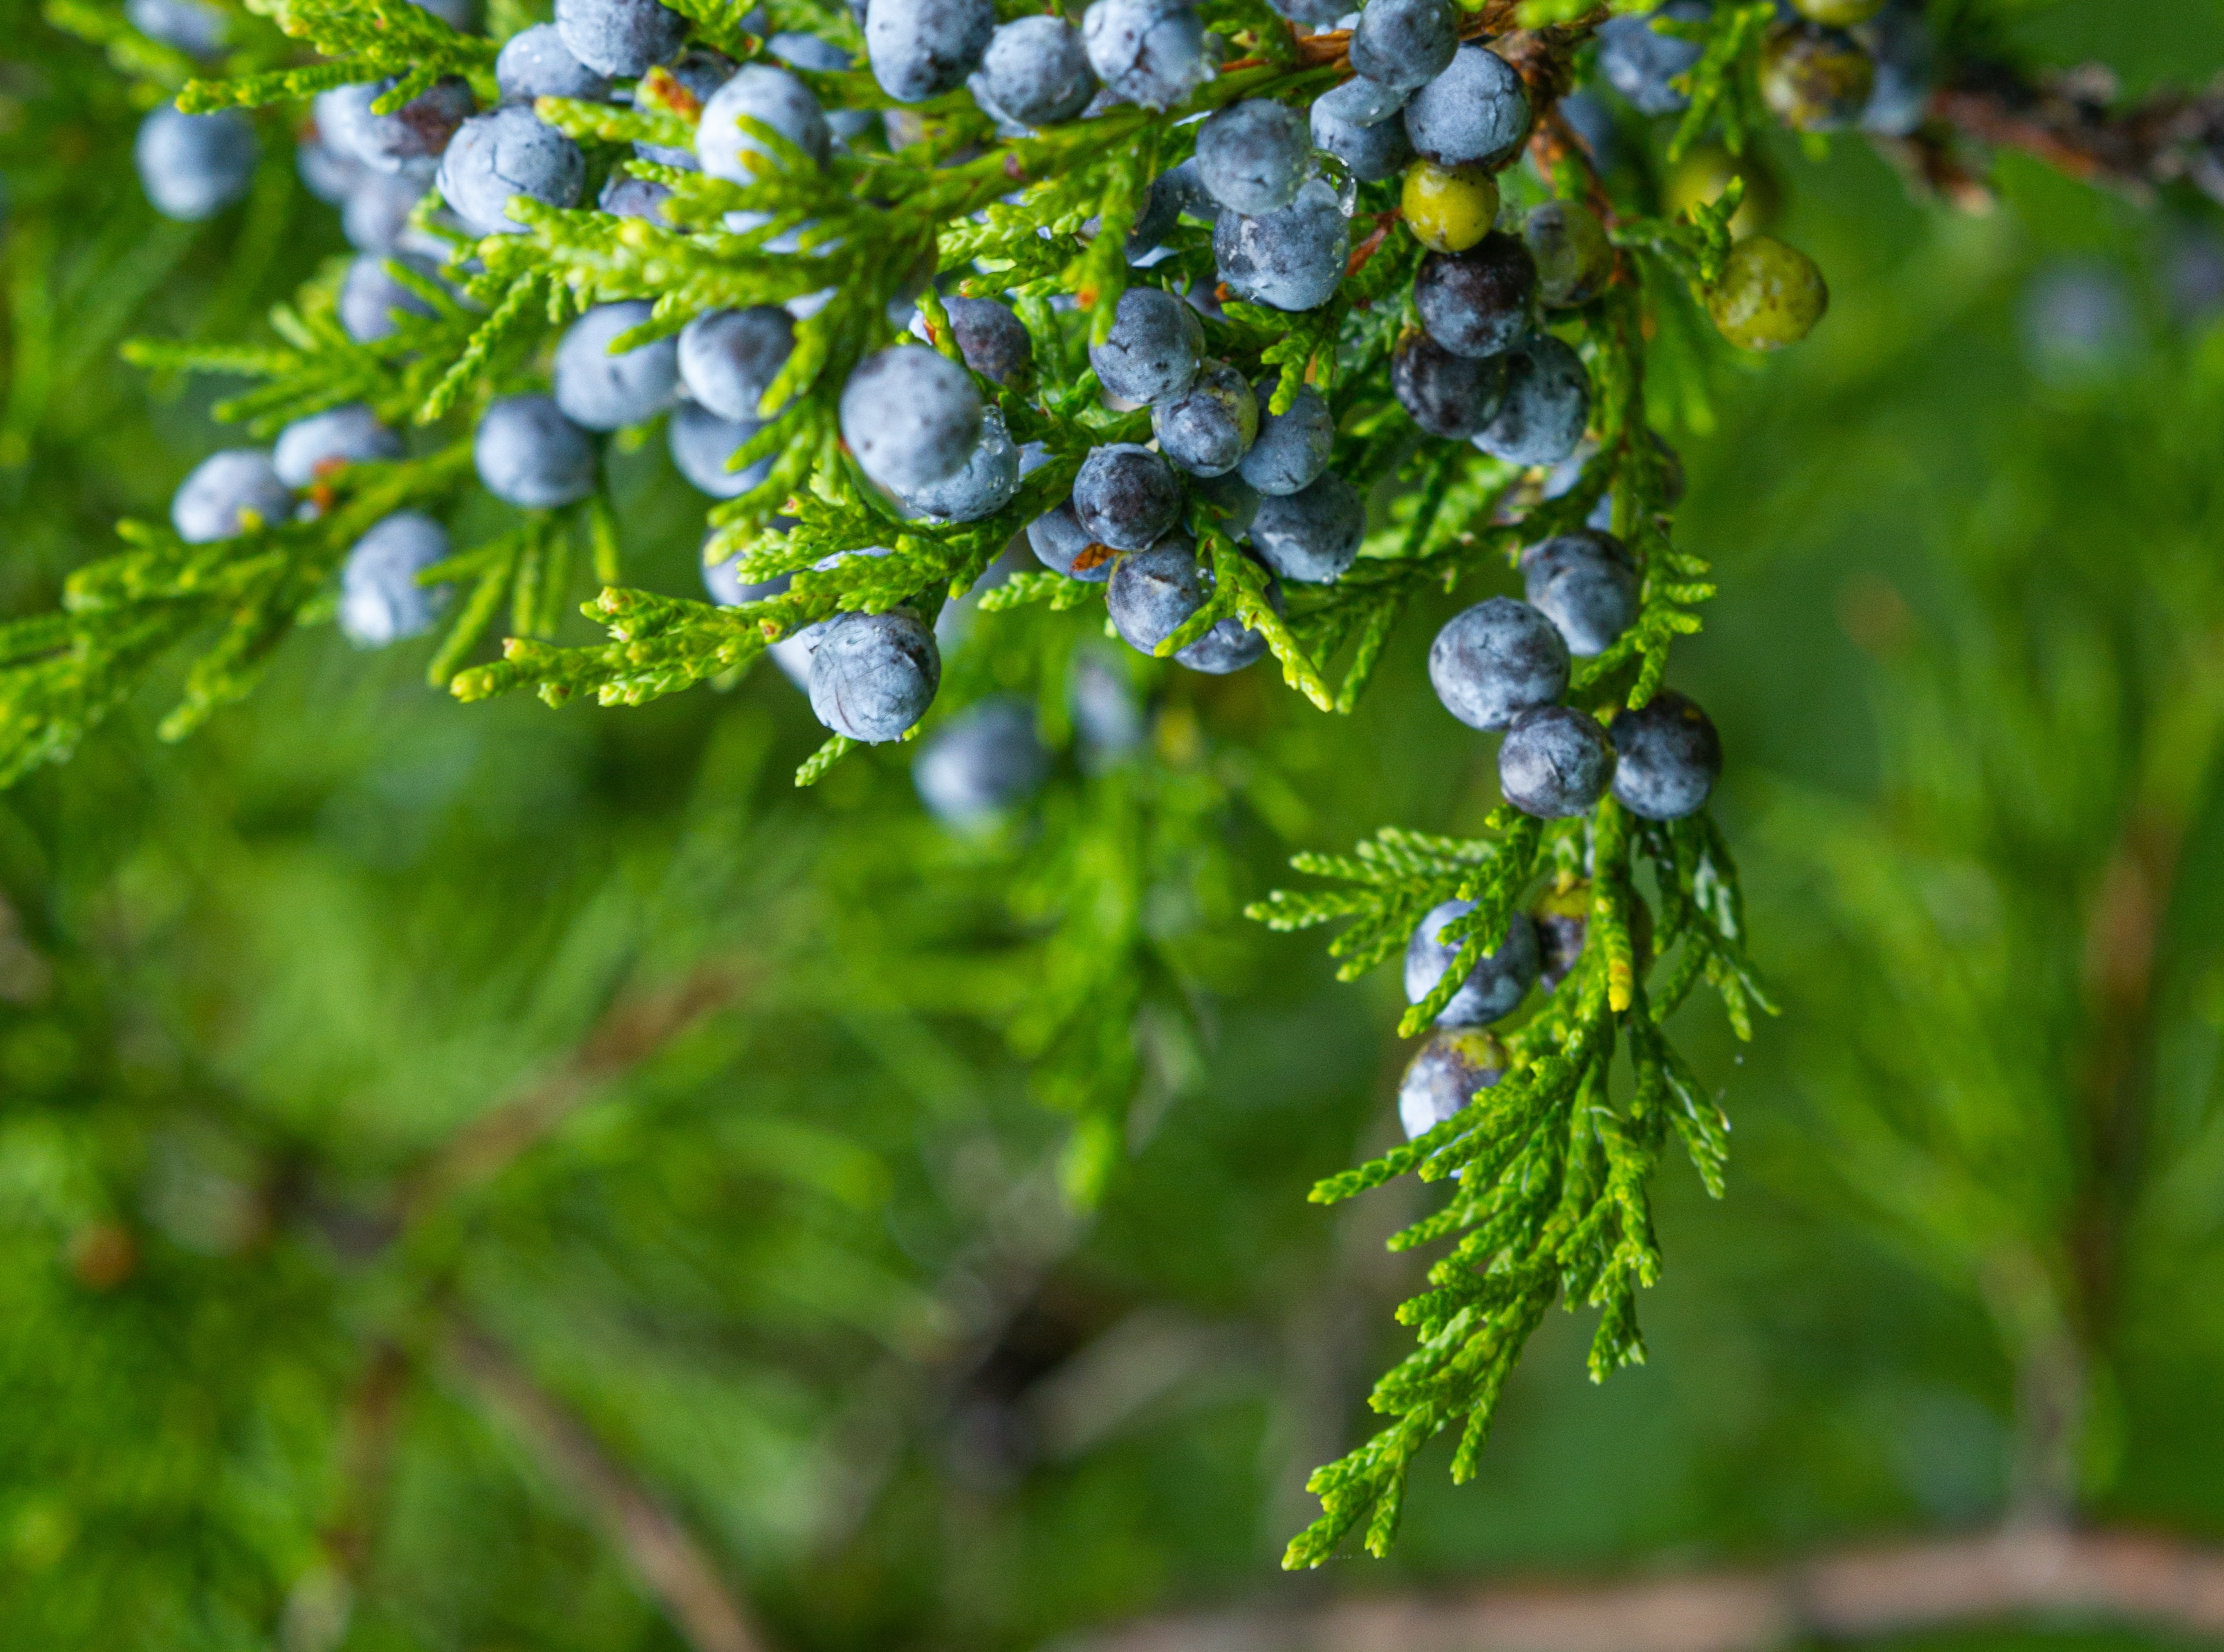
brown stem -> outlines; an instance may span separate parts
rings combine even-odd
[[[1812,1642],[1863,1639],[2038,1612],[2089,1613],[2205,1639],[2224,1633],[2224,1551],[2141,1532],[2011,1531],[1826,1553],[1772,1570],[1715,1572],[1591,1584],[1513,1586],[1460,1596],[1350,1598],[1306,1610],[1254,1609],[1149,1622],[1111,1631],[1082,1644],[1076,1652],[1766,1652]]]
[[[694,1652],[768,1652],[770,1644],[687,1529],[601,1446],[581,1419],[540,1386],[509,1351],[477,1327],[454,1317],[445,1343],[452,1363],[483,1401],[509,1419],[551,1477],[566,1487],[593,1514]]]
[[[747,984],[742,972],[705,964],[672,987],[619,1000],[558,1069],[463,1128],[401,1185],[395,1197],[395,1211],[406,1224],[456,1192],[490,1181],[534,1143],[545,1138],[601,1087],[653,1056],[674,1038],[736,999]]]
[[[2224,90],[2190,95],[2166,90],[2139,103],[2115,107],[2113,76],[2094,66],[2031,83],[1997,66],[1978,65],[1933,96],[1930,111],[1932,125],[1909,141],[1919,155],[1917,171],[1942,178],[1965,205],[1976,199],[1967,192],[1968,175],[1948,154],[1947,138],[1954,134],[1993,148],[2019,149],[2070,177],[2113,187],[2144,201],[2163,185],[2188,180],[2215,200],[2224,202]]]

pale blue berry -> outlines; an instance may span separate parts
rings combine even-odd
[[[614,355],[610,350],[614,340],[651,320],[654,307],[643,300],[595,306],[569,327],[556,350],[553,370],[553,394],[559,409],[572,421],[590,430],[614,430],[648,420],[673,404],[678,386],[677,339],[668,335]]]
[[[233,449],[214,453],[191,472],[174,494],[170,512],[175,530],[187,543],[203,543],[234,537],[250,530],[250,518],[262,526],[278,525],[291,519],[294,497],[278,475],[269,456],[259,450]]]
[[[342,570],[338,622],[344,635],[358,647],[375,648],[420,635],[430,628],[447,594],[445,586],[428,588],[418,583],[418,574],[448,558],[450,537],[440,523],[419,511],[403,510],[379,520],[351,548]]]
[[[395,460],[404,454],[401,439],[359,402],[334,408],[288,424],[279,434],[272,454],[275,472],[285,486],[305,489],[333,468],[349,465]]]
[[[525,394],[497,400],[488,408],[474,434],[474,462],[481,481],[499,498],[525,508],[552,509],[583,499],[593,491],[596,463],[595,446],[587,434],[564,416],[550,396]]]

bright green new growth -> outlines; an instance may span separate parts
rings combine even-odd
[[[469,421],[495,397],[540,387],[553,339],[592,305],[648,299],[654,315],[622,344],[673,334],[700,313],[831,294],[803,320],[767,407],[785,406],[733,459],[773,461],[761,484],[709,510],[709,560],[738,555],[743,580],[794,576],[783,594],[736,608],[625,586],[607,499],[530,513],[421,576],[459,587],[428,670],[464,701],[516,691],[627,706],[745,672],[768,645],[840,612],[941,607],[974,588],[1025,525],[1063,499],[1090,446],[1148,438],[1148,414],[1106,408],[1086,358],[1132,279],[1214,286],[1210,231],[1185,224],[1147,273],[1129,269],[1125,241],[1153,177],[1185,158],[1195,129],[1128,105],[1031,136],[1003,138],[962,92],[910,109],[907,145],[838,149],[824,167],[762,127],[752,130],[780,159],[746,185],[629,158],[632,141],[687,144],[689,112],[541,100],[536,111],[594,154],[671,190],[666,225],[515,202],[524,232],[473,242],[417,215],[451,247],[444,285],[397,263],[391,271],[432,309],[371,344],[352,341],[336,320],[337,266],[272,313],[275,345],[132,344],[139,365],[251,380],[216,411],[261,436],[321,409],[361,401],[392,424],[433,427],[443,445],[406,464],[351,468],[321,486],[320,515],[206,546],[127,522],[128,548],[73,575],[64,610],[0,628],[0,783],[63,757],[168,656],[199,650],[164,735],[178,737],[243,693],[292,627],[328,615],[333,573],[365,527],[394,510],[440,504],[471,481]],[[1454,1477],[1472,1476],[1504,1378],[1551,1303],[1598,1307],[1593,1376],[1643,1357],[1634,1294],[1658,1276],[1646,1184],[1671,1130],[1714,1193],[1721,1189],[1726,1123],[1661,1029],[1701,978],[1715,987],[1740,1035],[1767,1000],[1746,962],[1734,870],[1710,822],[1633,822],[1608,801],[1589,820],[1542,825],[1501,808],[1481,840],[1450,842],[1387,831],[1354,860],[1301,857],[1298,869],[1343,879],[1343,893],[1273,896],[1252,915],[1284,929],[1355,918],[1335,946],[1348,977],[1392,955],[1427,908],[1455,895],[1475,901],[1458,962],[1403,1028],[1418,1030],[1544,877],[1592,881],[1591,945],[1542,1011],[1508,1038],[1517,1065],[1501,1084],[1422,1140],[1321,1185],[1314,1198],[1339,1200],[1404,1173],[1462,1176],[1445,1206],[1399,1237],[1401,1248],[1460,1236],[1401,1316],[1422,1343],[1375,1390],[1390,1427],[1311,1481],[1327,1512],[1291,1546],[1287,1565],[1317,1565],[1360,1522],[1374,1553],[1387,1549],[1412,1454],[1444,1427],[1464,1424]],[[1387,212],[1354,218],[1352,269],[1330,303],[1299,315],[1229,302],[1210,345],[1252,373],[1279,370],[1278,410],[1308,383],[1330,399],[1342,475],[1394,484],[1352,570],[1334,585],[1288,587],[1285,616],[1210,505],[1193,503],[1188,524],[1215,575],[1211,600],[1155,650],[1168,657],[1231,614],[1263,634],[1286,682],[1324,712],[1352,712],[1412,602],[1513,562],[1522,546],[1580,525],[1603,498],[1643,573],[1640,617],[1605,653],[1580,663],[1571,693],[1588,709],[1646,703],[1712,590],[1705,562],[1672,544],[1664,464],[1646,416],[1647,338],[1691,325],[1679,288],[1712,281],[1727,251],[1737,190],[1686,220],[1620,219],[1625,279],[1599,303],[1554,323],[1589,365],[1596,447],[1571,489],[1542,502],[1535,477],[1462,444],[1418,443],[1387,378],[1420,249]],[[1169,845],[1201,857],[1221,797],[1210,788],[1140,796],[1118,775],[1094,782],[1096,813],[1056,824],[1014,908],[1049,926],[1045,968],[1007,1027],[1046,1101],[1075,1117],[1065,1180],[1089,1199],[1116,1164],[1122,1113],[1140,1079],[1134,1028],[1168,941],[1145,926],[1143,889]],[[939,350],[957,355],[932,279],[1009,303],[1033,341],[1032,384],[975,383],[1018,441],[1049,456],[995,516],[948,526],[900,520],[843,450],[836,405],[852,365],[896,339],[915,301]],[[297,103],[325,88],[394,75],[387,108],[455,73],[490,102],[494,41],[463,36],[406,0],[302,0],[274,14],[279,29],[322,58],[303,65],[265,30],[179,98],[188,111]],[[1103,587],[1025,571],[980,596],[988,651],[1008,646],[1049,706]],[[1175,117],[1254,97],[1310,98],[1340,78],[1337,66],[1307,63],[1264,0],[1224,0],[1201,9],[1240,56]],[[1720,8],[1671,153],[1717,123],[1734,149],[1753,116],[1748,66],[1768,6]],[[123,70],[168,92],[188,66],[82,0],[56,0],[54,21],[104,44]],[[1531,41],[1547,104],[1596,15],[1557,9]],[[1507,174],[1514,206],[1600,187],[1579,154],[1540,143],[1552,175]],[[745,61],[761,53],[733,3],[685,4],[703,40]],[[772,23],[858,44],[847,8],[779,0]],[[1630,939],[1640,869],[1659,889],[1657,992]],[[869,74],[800,73],[828,105],[888,107]],[[557,635],[586,574],[604,642],[566,644]],[[796,775],[811,785],[854,747],[836,735]],[[1617,1103],[1608,1083],[1617,1048],[1627,1048],[1634,1088]],[[471,662],[499,624],[508,632],[499,661]]]

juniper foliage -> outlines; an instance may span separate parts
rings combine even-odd
[[[1033,695],[1058,744],[1075,751],[1066,696],[1102,589],[1046,572],[989,574],[1024,525],[1060,501],[1090,446],[1148,438],[1148,415],[1103,404],[1085,356],[1131,281],[1207,293],[1216,280],[1209,230],[1180,225],[1159,263],[1131,267],[1126,244],[1153,178],[1185,159],[1194,129],[1129,105],[1022,136],[1004,133],[961,92],[900,112],[864,73],[798,72],[827,105],[888,112],[888,138],[840,148],[823,167],[770,131],[753,131],[777,158],[745,184],[629,158],[634,142],[687,148],[699,105],[662,69],[644,77],[631,108],[542,99],[535,111],[611,168],[670,190],[664,224],[520,202],[521,234],[471,241],[421,206],[414,227],[449,247],[440,278],[389,266],[428,311],[361,343],[337,319],[341,263],[330,260],[269,313],[269,343],[140,338],[124,353],[149,373],[246,381],[212,411],[256,434],[350,402],[418,430],[413,457],[320,483],[313,516],[204,546],[133,520],[120,550],[72,569],[57,607],[0,626],[0,784],[73,755],[97,725],[184,661],[164,737],[187,735],[250,693],[295,628],[330,617],[334,572],[363,529],[395,509],[430,507],[477,530],[422,580],[460,589],[426,670],[467,702],[528,689],[547,703],[636,706],[704,684],[730,689],[768,648],[843,611],[961,611],[982,638],[945,686],[945,708],[996,688]],[[1774,1003],[1753,967],[1737,870],[1712,820],[1636,821],[1609,800],[1584,819],[1542,824],[1501,806],[1472,839],[1383,828],[1351,857],[1299,856],[1296,868],[1339,887],[1270,895],[1249,910],[1278,930],[1349,921],[1332,948],[1348,980],[1390,957],[1431,906],[1467,898],[1459,962],[1399,1029],[1418,1032],[1539,887],[1590,889],[1588,940],[1574,972],[1508,1039],[1514,1071],[1427,1136],[1317,1183],[1317,1201],[1343,1200],[1411,1172],[1450,1195],[1393,1241],[1400,1250],[1452,1241],[1399,1316],[1421,1342],[1374,1389],[1389,1426],[1313,1478],[1326,1512],[1290,1546],[1286,1565],[1318,1565],[1355,1529],[1386,1554],[1418,1449],[1458,1423],[1453,1478],[1470,1479],[1514,1360],[1554,1302],[1600,1310],[1588,1363],[1595,1378],[1644,1358],[1636,1296],[1660,1276],[1651,1180],[1671,1143],[1722,1193],[1728,1122],[1668,1022],[1703,983],[1741,1040]],[[1419,246],[1397,227],[1392,185],[1359,189],[1351,269],[1330,303],[1297,316],[1228,301],[1208,322],[1211,353],[1277,377],[1276,410],[1311,383],[1336,415],[1335,470],[1376,489],[1360,561],[1335,584],[1290,588],[1280,608],[1218,510],[1195,497],[1185,521],[1214,576],[1211,599],[1154,651],[1169,657],[1229,617],[1263,635],[1285,684],[1320,712],[1354,715],[1406,620],[1444,592],[1480,589],[1529,545],[1605,511],[1643,571],[1639,620],[1576,672],[1572,695],[1602,715],[1651,699],[1714,591],[1709,565],[1683,542],[1660,429],[1709,426],[1703,299],[1721,279],[1745,185],[1681,212],[1668,206],[1650,155],[1597,167],[1554,111],[1603,11],[1532,1],[1468,16],[1526,72],[1540,123],[1526,161],[1501,177],[1513,211],[1556,196],[1596,206],[1621,251],[1620,280],[1596,303],[1551,320],[1591,374],[1594,443],[1573,477],[1549,480],[1460,445],[1417,441],[1387,383]],[[869,970],[840,983],[864,1011],[967,1014],[1003,1041],[1072,1130],[1053,1156],[1066,1195],[1086,1208],[1114,1182],[1152,1060],[1137,1029],[1185,1047],[1215,923],[1234,908],[1224,838],[1235,810],[1289,818],[1272,778],[1167,712],[1145,751],[1069,768],[1033,837],[1007,839],[951,879],[1027,938],[985,965],[914,953],[899,923],[844,950],[932,984],[880,991]],[[771,461],[762,483],[708,510],[704,556],[786,590],[735,609],[633,584],[610,491],[556,512],[495,513],[471,498],[469,423],[496,396],[539,387],[554,338],[591,305],[643,298],[655,311],[626,345],[669,336],[702,312],[818,298],[734,467]],[[843,450],[836,404],[850,366],[896,336],[916,303],[932,347],[962,361],[935,285],[1009,301],[1033,343],[1033,381],[975,388],[1044,459],[1003,509],[974,523],[903,521]],[[394,76],[384,109],[454,73],[490,104],[496,38],[528,19],[497,9],[490,37],[461,33],[406,0],[300,0],[265,16],[232,11],[222,59],[198,64],[88,0],[54,0],[47,19],[98,49],[138,102],[175,94],[182,109],[259,108],[275,141],[319,90]],[[1652,134],[1665,167],[1710,140],[1741,155],[1765,128],[1753,66],[1773,8],[1755,0],[1677,28],[1704,46],[1673,131]],[[24,336],[10,398],[42,397],[110,339],[184,237],[131,255],[98,238],[69,250],[97,304]],[[1349,66],[1254,3],[1204,7],[1234,55],[1184,112],[1325,90]],[[760,15],[692,0],[695,37],[745,63],[763,55],[756,22],[860,44],[847,9],[788,0]],[[855,932],[896,878],[862,833],[825,856],[820,921]],[[234,262],[258,273],[279,256],[282,172],[267,159]],[[405,1323],[422,1347],[477,1332],[433,1315],[456,1274],[430,1267]],[[799,784],[832,779],[855,748],[837,735],[799,764]],[[575,608],[606,635],[566,640]],[[406,1231],[415,1173],[395,1174]],[[32,441],[35,410],[0,440]],[[647,431],[610,443],[610,469]],[[97,1199],[55,1216],[82,1227]],[[122,114],[112,84],[91,102]]]

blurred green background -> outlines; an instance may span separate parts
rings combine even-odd
[[[1845,1542],[2069,1519],[2212,1538],[2224,1527],[2224,1113],[2215,1085],[2224,1021],[2224,244],[2213,208],[2115,200],[2007,156],[1989,217],[1919,203],[1866,146],[1783,143],[1787,234],[1829,272],[1835,307],[1810,345],[1759,364],[1710,356],[1684,403],[1658,410],[1691,477],[1679,538],[1715,560],[1723,592],[1676,674],[1713,712],[1731,756],[1716,808],[1747,869],[1756,953],[1786,1006],[1746,1050],[1702,1007],[1682,1034],[1736,1123],[1731,1197],[1710,1205],[1679,1164],[1663,1173],[1666,1278],[1644,1304],[1652,1362],[1595,1389],[1582,1374],[1586,1315],[1552,1317],[1513,1382],[1477,1484],[1453,1489],[1442,1446],[1415,1481],[1397,1557],[1284,1577],[1280,1544],[1312,1511],[1303,1476],[1357,1437],[1368,1383],[1406,1344],[1388,1313],[1418,1273],[1378,1243],[1427,1193],[1405,1183],[1330,1212],[1305,1202],[1310,1181],[1394,1137],[1396,984],[1336,984],[1314,938],[1271,936],[1238,916],[1298,848],[1340,848],[1381,824],[1472,831],[1494,800],[1488,747],[1435,706],[1422,663],[1433,626],[1476,590],[1412,617],[1357,716],[1324,719],[1272,679],[1151,676],[1148,750],[1117,772],[1063,767],[1031,820],[1001,839],[960,843],[925,819],[899,753],[856,759],[807,794],[787,782],[821,732],[777,674],[628,712],[455,704],[424,687],[420,654],[357,655],[325,630],[296,637],[262,692],[181,748],[156,743],[153,695],[0,808],[0,1644],[48,1648],[654,1649],[685,1645],[610,1522],[653,1497],[788,1652],[1035,1647],[1155,1613],[1779,1560]],[[13,3],[0,125],[9,195],[0,601],[26,612],[223,440],[200,390],[123,369],[122,336],[233,337],[342,243],[276,146],[250,205],[197,231],[155,221],[137,198],[119,82]],[[1043,1043],[1011,1014],[1053,959],[1036,921],[1077,865],[1131,905],[1149,967],[1126,1152],[1093,1215],[1059,1196],[1065,1123],[1028,1093]],[[2032,62],[2108,61],[2132,92],[2224,65],[2224,10],[2203,0],[2005,8]],[[631,578],[688,591],[700,505],[653,445],[617,466]],[[1941,1630],[1925,1647],[2143,1646],[2136,1630],[2078,1620]],[[1116,815],[1157,824],[1063,862],[1058,836]]]

